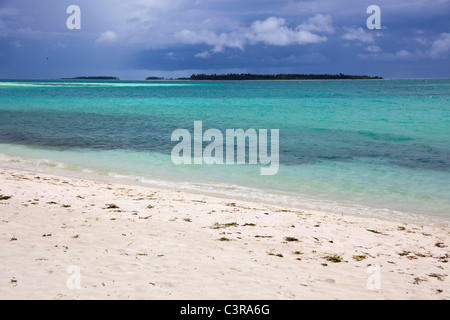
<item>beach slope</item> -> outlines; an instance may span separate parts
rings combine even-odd
[[[146,187],[120,185],[12,170],[0,169],[0,299],[449,299],[450,295],[448,260],[449,256],[450,230],[447,226],[425,226],[262,204]]]

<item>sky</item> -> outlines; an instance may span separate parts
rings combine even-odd
[[[80,76],[116,76],[122,79],[143,79],[149,76],[170,78],[187,77],[194,73],[251,73],[266,74],[289,73],[336,73],[379,76],[386,78],[450,78],[450,0],[316,0],[98,0],[0,0],[0,79],[51,79]],[[377,5],[380,9],[380,29],[368,29],[367,21],[373,12],[367,13],[367,7]],[[67,24],[73,12],[66,11],[71,4],[80,7],[80,29],[68,29]]]

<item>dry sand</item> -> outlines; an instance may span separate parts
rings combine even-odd
[[[449,276],[449,256],[450,230],[448,226],[422,226],[382,220],[296,209],[266,204],[224,199],[169,190],[113,184],[4,169],[0,169],[0,271],[0,299],[446,299],[450,297]]]

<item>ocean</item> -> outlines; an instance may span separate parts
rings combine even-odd
[[[0,168],[26,168],[41,172],[64,172],[140,184],[154,185],[217,195],[225,197],[278,203],[300,207],[340,212],[377,213],[387,216],[400,216],[404,213],[429,217],[450,218],[450,79],[416,79],[408,80],[254,81],[146,81],[0,80]],[[213,128],[224,132],[228,129],[279,129],[279,169],[276,175],[264,176],[260,174],[261,165],[238,164],[230,165],[174,165],[170,154],[177,143],[170,140],[173,131],[181,128],[193,132],[194,121],[202,121],[203,130]]]

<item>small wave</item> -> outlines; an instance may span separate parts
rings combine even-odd
[[[0,161],[7,165],[8,164],[14,165],[20,167],[17,169],[21,169],[29,167],[55,168],[56,169],[78,169],[70,166],[66,163],[54,160],[46,159],[39,159],[27,158],[16,156],[11,156],[4,154],[0,154]]]
[[[38,159],[40,160],[35,160],[30,162],[35,162],[36,165],[41,166],[46,166],[54,168],[59,168],[64,169],[68,168],[68,165],[64,163],[60,162],[56,162],[51,160],[43,159]],[[26,160],[29,161],[31,160]]]

